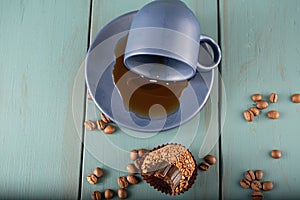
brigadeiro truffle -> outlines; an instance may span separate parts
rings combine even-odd
[[[140,166],[141,174],[144,180],[149,184],[159,191],[168,194],[172,195],[176,195],[184,192],[188,190],[193,184],[196,178],[197,174],[197,166],[195,160],[193,156],[189,150],[183,146],[178,144],[168,144],[166,145],[158,146],[140,158]]]

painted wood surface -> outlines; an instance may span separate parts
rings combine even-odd
[[[300,39],[300,2],[296,0],[282,1],[277,0],[273,1],[231,1],[223,0],[220,5],[222,47],[223,51],[222,74],[226,89],[227,101],[227,111],[224,129],[222,134],[223,176],[222,186],[224,199],[250,199],[252,191],[243,189],[239,185],[239,180],[243,178],[243,173],[249,169],[261,169],[266,173],[263,180],[274,181],[274,189],[264,193],[265,199],[299,199],[300,195],[299,186],[300,182],[299,175],[299,130],[298,126],[300,117],[299,112],[299,105],[292,103],[289,97],[294,93],[299,93],[300,69],[299,61],[300,53],[299,49]],[[268,109],[261,112],[260,116],[255,118],[254,122],[248,123],[243,118],[243,111],[252,106],[251,95],[255,93],[261,93],[266,100],[271,92],[278,92],[279,98],[277,103],[269,105]],[[273,109],[280,111],[280,118],[276,120],[267,119],[266,112]],[[278,160],[272,159],[268,153],[273,149],[280,149],[282,153],[282,158]]]
[[[93,146],[88,142],[92,142],[89,138],[93,137],[97,140],[97,134],[104,134],[97,131],[85,131],[85,143],[83,164],[81,198],[84,199],[89,199],[93,191],[98,190],[102,192],[106,189],[112,189],[115,193],[115,199],[117,199],[116,192],[118,188],[117,179],[119,176],[128,174],[125,170],[127,163],[119,162],[119,169],[114,169],[104,164],[115,158],[106,158],[102,160],[97,159],[95,153],[99,152],[113,156],[120,156],[118,155],[111,155],[112,148],[118,147],[120,152],[125,151],[125,156],[129,156],[129,151],[134,148],[152,148],[160,144],[167,143],[175,134],[177,129],[169,131],[147,138],[139,138],[128,135],[119,129],[112,135],[106,136],[112,144],[110,148],[105,148],[101,145]],[[200,172],[192,189],[180,196],[168,196],[156,191],[144,182],[137,185],[128,187],[129,199],[219,199],[219,165],[217,164],[211,168],[209,172]],[[92,9],[92,25],[91,27],[92,39],[103,26],[116,17],[130,11],[139,9],[150,0],[138,1],[130,1],[112,0],[110,1],[94,1]],[[217,39],[217,1],[195,1],[191,0],[185,2],[196,14],[201,23],[203,32]],[[210,99],[207,104],[196,118],[193,123],[199,123],[199,129],[196,137],[189,148],[196,157],[197,163],[200,163],[200,159],[197,156],[207,130],[209,122],[206,118],[210,116],[211,106],[217,107],[218,102],[216,101],[212,104]],[[93,185],[88,184],[86,180],[86,176],[93,171],[94,167],[100,167],[105,170],[105,174],[97,184]],[[100,114],[92,101],[87,101],[86,119],[95,120],[99,119]],[[218,90],[218,79],[216,75],[212,96],[217,100]],[[218,145],[210,152],[218,157],[219,152]]]
[[[80,166],[81,143],[74,127],[72,111],[71,107],[73,82],[77,71],[86,54],[89,17],[89,1],[85,0],[69,1],[19,1],[1,0],[0,5],[0,126],[0,161],[0,199],[40,199],[44,198],[61,199],[76,199],[78,195]],[[84,103],[76,110],[83,116]]]

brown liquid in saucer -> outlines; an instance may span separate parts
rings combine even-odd
[[[150,118],[161,118],[171,114],[177,111],[180,104],[179,99],[181,95],[183,90],[187,87],[188,81],[171,82],[159,81],[150,80],[128,70],[123,61],[124,59],[124,52],[126,44],[127,37],[123,37],[125,38],[120,39],[116,46],[115,51],[116,60],[113,71],[113,79],[116,86],[122,98],[125,108],[130,111],[142,117]]]

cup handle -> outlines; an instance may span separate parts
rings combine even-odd
[[[211,70],[217,67],[221,60],[221,51],[219,46],[213,39],[206,35],[201,35],[200,38],[200,45],[201,43],[205,43],[207,44],[212,48],[213,54],[213,61],[212,65],[201,65],[198,61],[197,63],[197,67],[200,72],[206,72]]]

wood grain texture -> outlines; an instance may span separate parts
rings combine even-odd
[[[298,125],[300,117],[299,112],[299,105],[291,103],[290,95],[300,91],[300,68],[299,61],[300,53],[299,49],[300,21],[300,2],[295,0],[283,1],[276,0],[262,1],[230,1],[222,0],[220,5],[221,27],[221,33],[223,51],[222,74],[225,85],[228,104],[225,125],[222,136],[223,173],[223,199],[242,199],[251,198],[251,191],[239,187],[239,180],[243,178],[243,173],[249,169],[262,169],[265,173],[264,180],[274,181],[274,190],[264,193],[265,199],[299,199],[300,195],[299,187],[300,181],[299,163]],[[271,92],[277,92],[279,96],[278,103],[270,104],[268,109],[264,111],[250,124],[243,119],[243,111],[253,105],[250,96],[254,93],[261,93],[266,100]],[[273,120],[267,119],[266,112],[272,109],[279,110],[281,119]],[[283,154],[281,159],[275,160],[270,157],[269,152],[273,149],[280,149]]]
[[[1,0],[0,5],[0,108],[1,112],[0,117],[0,158],[1,162],[0,169],[0,199],[76,199],[78,194],[81,144],[74,127],[71,105],[72,89],[75,75],[85,55],[87,44],[89,13],[89,0],[65,1],[17,1]],[[83,106],[77,111],[83,115]]]
[[[111,148],[105,148],[101,145],[92,147],[88,142],[92,142],[93,140],[97,140],[98,134],[104,134],[98,131],[85,131],[85,143],[82,176],[82,190],[81,199],[89,199],[91,194],[94,190],[98,190],[103,193],[105,189],[112,189],[115,193],[115,199],[117,199],[116,192],[118,188],[117,179],[119,176],[128,174],[124,170],[127,163],[119,162],[119,167],[123,170],[112,169],[111,167],[104,164],[114,159],[113,157],[102,160],[97,159],[96,150],[100,154],[111,154],[112,149],[116,147],[120,148],[120,153],[122,150],[128,152],[134,148],[152,148],[157,145],[165,143],[174,137],[176,130],[169,131],[154,136],[147,139],[131,137],[119,129],[113,135],[105,136],[111,144]],[[144,182],[137,185],[128,187],[129,199],[219,199],[219,163],[211,168],[209,172],[200,172],[192,189],[180,196],[168,196],[156,191]],[[92,23],[91,30],[93,38],[100,29],[111,20],[120,15],[130,11],[139,9],[150,0],[136,1],[129,1],[113,0],[107,1],[103,0],[101,1],[93,1],[92,14]],[[190,0],[184,2],[194,11],[200,22],[203,32],[217,39],[217,1],[203,1]],[[216,106],[217,103],[211,105],[209,100],[207,104],[202,110],[200,114],[200,120],[195,122],[199,124],[199,129],[196,137],[189,148],[195,156],[198,164],[200,160],[197,156],[202,143],[204,134],[208,127],[210,121],[206,119],[210,114],[210,106]],[[86,180],[86,176],[93,171],[94,167],[103,167],[105,174],[96,185],[89,185]],[[92,101],[87,101],[86,119],[96,120],[99,119],[99,112]],[[216,75],[214,86],[211,94],[212,98],[218,98],[218,80]],[[218,144],[210,152],[218,157]],[[129,157],[129,153],[124,155]],[[217,122],[215,125],[218,126]]]

